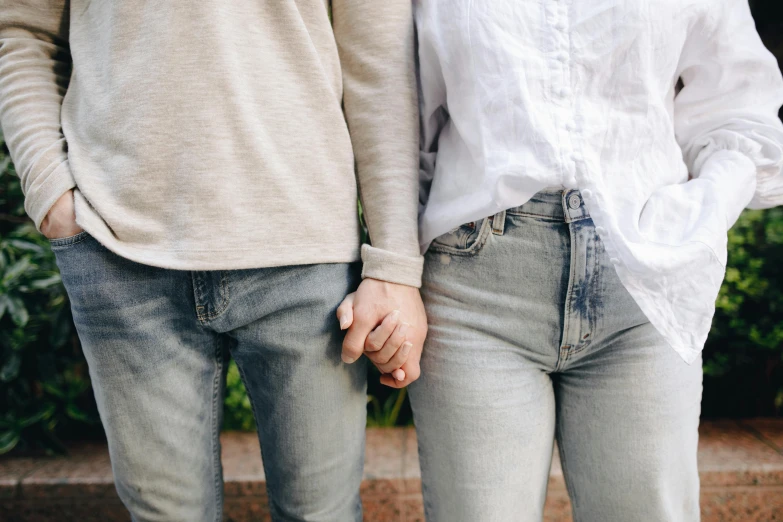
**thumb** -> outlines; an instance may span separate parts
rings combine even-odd
[[[340,330],[347,330],[353,323],[353,304],[355,296],[355,292],[347,295],[338,308],[336,313],[340,326]]]

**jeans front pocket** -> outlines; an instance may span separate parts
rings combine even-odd
[[[433,241],[428,251],[464,256],[473,255],[479,252],[485,244],[491,232],[491,221],[488,217],[478,221],[464,224],[449,232],[440,236]]]
[[[91,236],[84,230],[74,235],[62,238],[57,238],[48,240],[53,251],[60,251],[64,249],[72,246],[82,242]]]

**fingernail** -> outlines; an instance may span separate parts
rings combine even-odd
[[[343,316],[339,319],[340,321],[340,329],[343,330],[347,328],[349,323],[348,318],[344,316]]]
[[[405,378],[405,374],[403,370],[399,369],[394,371],[393,373],[395,378],[399,381],[403,381]]]
[[[392,313],[392,319],[393,321],[397,321],[399,318],[400,314],[400,310],[394,310]]]
[[[399,333],[401,336],[405,336],[410,325],[407,323],[402,323],[399,328]]]
[[[412,347],[412,343],[410,342],[405,342],[402,347],[401,350],[402,355],[407,355]]]
[[[347,364],[349,364],[353,363],[356,359],[351,357],[344,354],[341,357],[343,362]]]

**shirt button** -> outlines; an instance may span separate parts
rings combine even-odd
[[[573,153],[571,156],[571,160],[575,162],[576,163],[578,163],[582,161],[582,157],[581,155],[577,153]]]
[[[559,53],[556,58],[560,61],[562,62],[566,62],[568,60],[568,56],[567,54],[563,52],[564,53]]]
[[[610,259],[610,262],[614,265],[618,265],[620,264],[620,260],[617,258],[614,257]]]
[[[602,227],[598,226],[595,230],[600,235],[604,235],[606,231],[606,229]]]
[[[563,98],[569,97],[571,93],[570,89],[564,87],[559,90],[559,96]]]
[[[581,206],[581,201],[580,197],[576,194],[572,194],[568,199],[568,204],[571,209],[577,209]]]
[[[556,30],[560,31],[564,31],[566,28],[565,22],[563,21],[557,21],[554,26]]]
[[[585,189],[581,191],[582,195],[585,200],[590,200],[588,199],[592,198],[592,191],[588,189]]]

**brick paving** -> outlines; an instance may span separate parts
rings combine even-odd
[[[702,513],[704,522],[783,522],[783,419],[755,419],[757,420],[703,422],[700,431],[699,462],[702,486]],[[7,522],[129,522],[129,517],[115,494],[106,445],[88,443],[73,445],[69,457],[36,459],[16,458],[0,460],[0,520]],[[368,429],[365,477],[362,488],[366,522],[404,522],[423,521],[419,471],[415,432],[410,428]],[[255,434],[226,432],[222,437],[225,484],[225,520],[233,522],[268,521],[269,517],[264,475]],[[559,463],[555,455],[551,474],[544,522],[571,522],[570,507]]]

